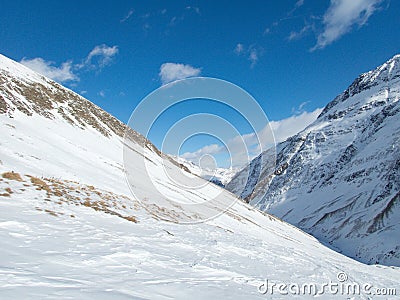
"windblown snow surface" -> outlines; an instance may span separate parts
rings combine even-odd
[[[300,299],[311,297],[314,293],[296,291],[296,286],[315,284],[318,290],[331,283],[341,287],[345,284],[361,286],[360,294],[324,290],[323,298],[389,298],[394,296],[377,296],[377,294],[394,294],[400,280],[400,268],[363,264],[327,248],[310,235],[272,216],[259,212],[238,200],[225,214],[204,223],[185,225],[163,221],[163,213],[171,218],[183,216],[194,221],[201,212],[181,210],[177,205],[173,209],[146,205],[145,199],[135,199],[126,183],[122,156],[123,150],[123,125],[99,108],[72,92],[7,58],[0,56],[0,126],[1,130],[0,151],[0,299],[245,299],[286,298],[284,290],[279,292],[271,284],[292,284],[292,290],[287,293]],[[139,150],[141,142],[149,143],[137,134],[137,144],[131,143],[130,163],[137,161],[136,177],[140,178],[147,170],[141,168],[143,159],[151,161],[153,177],[163,179],[166,191],[189,202],[202,198],[212,197],[216,192],[221,193],[220,201],[229,203],[236,199],[233,195],[211,184],[199,192],[174,189],[177,185],[162,177],[161,155],[150,143],[144,159]],[[136,194],[152,196],[154,187],[141,184],[131,187]],[[178,176],[187,176],[171,161],[168,166]],[[364,284],[371,284],[367,290]]]

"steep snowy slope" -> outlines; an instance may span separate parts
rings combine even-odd
[[[186,210],[165,201],[165,208],[146,204],[145,199],[132,197],[124,176],[122,157],[123,147],[136,171],[126,176],[136,176],[139,184],[145,172],[153,172],[156,182],[163,182],[164,190],[188,203],[220,195],[215,203],[208,203],[204,208],[217,210],[236,199],[233,195],[209,183],[204,189],[194,191],[178,190],[175,182],[163,177],[161,160],[182,182],[191,177],[175,163],[164,156],[139,134],[130,131],[129,148],[123,146],[122,132],[123,124],[78,95],[0,55],[1,100],[3,110],[0,116],[1,139],[0,144],[0,241],[0,299],[35,299],[73,298],[86,299],[231,299],[266,298],[257,290],[265,291],[265,279],[270,283],[315,284],[319,290],[331,281],[340,284],[355,284],[361,287],[358,298],[367,298],[384,290],[386,294],[393,294],[400,279],[400,269],[394,268],[364,265],[328,249],[311,236],[280,220],[257,211],[239,201],[232,206],[222,215],[205,223],[182,225],[166,222],[160,219],[199,219],[204,211]],[[131,187],[135,195],[146,195],[151,201],[155,188],[144,183]],[[316,292],[299,292],[293,294],[300,298]],[[142,167],[144,159],[152,166],[148,171]],[[325,298],[332,298],[335,294],[325,289]],[[144,158],[140,153],[143,143],[147,150]],[[281,295],[270,288],[266,294]],[[374,287],[366,290],[363,284],[370,284]]]
[[[378,68],[359,76],[348,89],[328,104],[316,121],[302,132],[290,138],[277,146],[277,169],[272,170],[268,166],[260,165],[261,157],[268,161],[267,152],[254,160],[242,173],[237,175],[226,187],[261,210],[269,212],[301,228],[346,254],[368,263],[377,263],[400,266],[400,105],[400,55],[397,55]],[[249,170],[256,175],[247,182],[240,182]]]

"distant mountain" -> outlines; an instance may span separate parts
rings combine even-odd
[[[209,168],[202,168],[196,164],[190,161],[178,156],[172,156],[172,158],[182,165],[188,169],[191,173],[196,175],[221,187],[224,187],[233,177],[241,168],[217,168],[213,169]]]
[[[328,279],[335,280],[339,271],[351,275],[351,281],[361,285],[368,281],[376,286],[395,287],[400,278],[398,269],[365,266],[333,251],[320,244],[317,240],[283,221],[256,210],[236,199],[232,194],[187,172],[186,168],[163,154],[141,135],[129,129],[124,136],[125,125],[81,96],[5,57],[0,55],[0,241],[0,299],[46,299],[63,298],[86,299],[171,299],[206,298],[266,299],[257,289],[268,279],[283,282],[308,282],[312,273],[313,281],[322,286]],[[173,224],[178,220],[200,221],[205,212],[220,212],[225,208],[225,213],[205,223],[190,225]],[[201,189],[182,189],[179,183],[193,180],[203,185]],[[175,201],[157,198],[155,186]],[[153,182],[144,182],[147,172],[151,172]],[[123,172],[136,183],[129,187]],[[174,180],[164,175],[165,168],[174,176]],[[360,297],[367,300],[368,294],[361,290]],[[195,203],[206,202],[200,209]],[[129,171],[124,168],[128,162]]]
[[[372,264],[376,263],[400,266],[400,75],[400,54],[395,56],[374,70],[361,75],[341,94],[328,104],[314,123],[298,134],[277,145],[276,168],[271,163],[275,158],[273,151],[266,151],[256,158],[227,185],[227,189],[237,194],[255,207],[273,214],[313,235],[333,248],[361,261]],[[252,174],[248,180],[243,179]]]

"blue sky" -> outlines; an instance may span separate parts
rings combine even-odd
[[[278,129],[285,121],[292,126],[276,134],[282,138],[308,123],[316,115],[315,110],[324,106],[349,85],[356,76],[381,64],[400,51],[400,1],[378,0],[343,0],[223,1],[3,1],[0,13],[0,52],[58,81],[89,99],[126,123],[132,111],[145,96],[168,81],[189,76],[204,76],[224,79],[242,87],[254,97],[265,111],[269,119],[275,121]],[[212,142],[205,139],[186,146],[185,151],[193,153]],[[153,141],[159,146],[161,136],[155,136]],[[248,133],[244,128],[238,130],[242,134]],[[192,108],[180,108],[189,113]]]

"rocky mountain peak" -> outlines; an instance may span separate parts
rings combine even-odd
[[[354,96],[370,89],[374,87],[380,86],[389,90],[390,90],[390,86],[396,83],[400,80],[400,54],[397,54],[386,62],[380,66],[375,69],[368,72],[364,73],[357,77],[351,85],[341,94],[337,96],[334,100],[327,104],[323,111],[321,113],[319,117],[320,118],[328,116],[328,118],[335,118],[335,115],[329,114],[333,111],[335,111],[335,107],[339,104]]]

